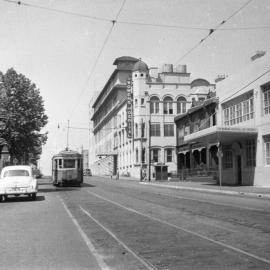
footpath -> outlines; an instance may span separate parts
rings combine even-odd
[[[125,180],[127,181],[132,180],[137,182],[142,185],[154,186],[163,188],[167,188],[183,190],[192,191],[204,192],[222,194],[234,195],[245,196],[260,198],[270,199],[270,187],[244,186],[222,186],[218,185],[212,181],[199,181],[198,179],[194,180],[180,181],[168,181],[170,180],[162,181],[150,181],[152,182],[144,181],[140,181],[136,178],[121,176],[120,174],[119,180]],[[109,178],[111,177],[104,176],[104,178]],[[111,180],[115,180],[114,176]]]

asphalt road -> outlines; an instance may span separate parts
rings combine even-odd
[[[49,184],[47,180],[41,179],[37,201],[30,201],[27,197],[11,198],[6,202],[0,204],[1,221],[0,226],[0,269],[126,269],[270,269],[270,200],[254,198],[167,189],[144,185],[140,185],[137,181],[126,181],[106,179],[94,177],[86,177],[82,187],[68,187],[56,188]]]

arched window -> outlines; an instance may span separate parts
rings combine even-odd
[[[138,149],[137,147],[135,151],[136,153],[136,163],[140,162],[139,161],[139,154]]]
[[[150,100],[150,113],[153,114],[158,114],[159,112],[159,103],[160,101],[158,97],[151,97]]]
[[[186,99],[183,97],[179,97],[177,100],[177,114],[181,114],[186,112]]]
[[[164,104],[163,108],[164,114],[173,114],[173,99],[170,97],[165,97],[164,100]]]
[[[135,138],[139,137],[138,136],[138,124],[136,122],[135,127]]]

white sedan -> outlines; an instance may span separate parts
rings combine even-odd
[[[36,195],[38,191],[38,186],[37,181],[33,175],[32,172],[32,168],[29,166],[23,165],[19,165],[21,166],[8,166],[3,168],[1,173],[0,182],[0,201],[4,201],[10,195],[18,196],[23,195],[27,195],[33,199],[34,200],[36,199]]]

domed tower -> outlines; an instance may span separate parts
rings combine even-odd
[[[134,108],[139,107],[145,107],[145,100],[146,82],[149,75],[149,69],[146,63],[140,60],[139,61],[135,63],[132,72],[133,90],[133,94]]]

